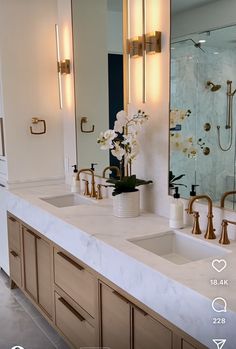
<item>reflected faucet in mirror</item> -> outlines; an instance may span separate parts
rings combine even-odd
[[[205,236],[204,234],[205,239],[216,239],[216,236],[214,232],[215,230],[213,227],[213,219],[212,204],[212,200],[209,196],[205,195],[198,195],[190,199],[187,210],[188,214],[193,214],[196,212],[194,211],[193,210],[193,204],[196,200],[201,199],[206,199],[208,202],[208,212],[207,217],[208,219],[206,231]]]
[[[236,194],[236,191],[227,191],[229,192],[225,192],[222,196],[220,202],[220,207],[223,208],[225,207],[225,200],[227,196]]]
[[[116,177],[121,177],[121,173],[120,169],[116,166],[108,166],[104,168],[103,172],[102,177],[105,178],[106,171],[108,170],[115,171],[116,173]]]
[[[78,174],[77,175],[77,180],[80,181],[80,175],[81,173],[85,173],[89,172],[90,173],[92,178],[91,181],[91,186],[90,197],[95,198],[96,198],[97,193],[96,195],[95,182],[95,177],[94,170],[93,170],[89,168],[87,168],[79,170]]]

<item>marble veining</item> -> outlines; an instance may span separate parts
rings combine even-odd
[[[230,280],[230,288],[217,289],[209,285],[210,279],[220,277],[211,267],[212,258],[191,262],[180,266],[172,263],[133,244],[126,240],[140,236],[158,234],[169,230],[167,220],[150,213],[144,213],[139,217],[132,219],[122,219],[113,217],[111,203],[108,199],[100,205],[84,205],[62,208],[55,207],[41,200],[39,197],[65,194],[69,191],[64,185],[56,185],[7,191],[8,210],[47,237],[95,270],[184,331],[190,334],[209,348],[216,349],[212,339],[227,335],[228,343],[227,349],[235,349],[236,341],[233,335],[236,327],[236,277],[235,273],[236,257],[236,245],[235,241],[228,248],[231,252],[225,256],[228,266],[221,274],[220,278],[226,278]],[[212,318],[220,315],[212,310],[211,304],[213,299],[219,295],[228,301],[228,312],[224,316],[227,320],[227,326],[212,325]],[[183,233],[190,234],[190,229],[182,229]],[[219,245],[216,240],[209,243]],[[200,235],[197,239],[204,239]]]

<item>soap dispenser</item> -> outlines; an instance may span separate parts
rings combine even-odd
[[[77,165],[73,165],[72,167],[74,168],[72,178],[71,188],[71,192],[79,192],[80,188],[80,184],[78,180],[77,181],[78,172]]]
[[[198,185],[194,184],[196,185],[191,185],[190,197],[196,196],[196,189],[194,189],[200,185]]]
[[[175,192],[171,201],[170,205],[170,209],[169,226],[172,228],[183,228],[184,224],[183,217],[183,204],[181,200],[180,199],[180,195],[178,191],[178,187],[176,187],[174,188]]]

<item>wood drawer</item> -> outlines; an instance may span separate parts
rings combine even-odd
[[[9,215],[8,218],[8,228],[9,244],[9,248],[19,253],[21,252],[21,227],[19,222],[13,217]]]
[[[12,280],[16,283],[18,287],[21,287],[22,285],[22,274],[21,263],[21,259],[17,252],[11,249],[10,249],[9,253],[10,271],[10,276]]]
[[[95,278],[81,266],[67,255],[65,253],[55,249],[54,252],[54,271],[55,283],[66,293],[78,304],[87,312],[94,318],[96,306],[95,307],[96,299],[96,285],[97,283]]]
[[[95,330],[78,311],[74,309],[65,299],[55,292],[55,323],[58,328],[65,336],[69,341],[76,349],[80,349],[82,347],[95,347]]]

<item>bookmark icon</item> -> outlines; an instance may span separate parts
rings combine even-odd
[[[217,349],[222,349],[223,348],[225,343],[226,343],[226,339],[213,339],[213,342],[217,345]]]

